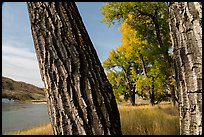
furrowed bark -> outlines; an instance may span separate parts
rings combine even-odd
[[[180,134],[189,135],[202,135],[202,7],[201,3],[197,2],[171,2],[169,8],[169,14],[170,18],[169,22],[170,28],[170,34],[174,51],[174,58],[176,66],[176,81],[179,98],[180,120]]]
[[[120,118],[119,113],[112,88],[105,74],[95,50],[83,23],[75,3],[67,2],[27,2],[30,19],[33,38],[40,70],[42,79],[46,88],[48,107],[48,111],[54,134],[59,135],[120,135],[121,133]]]

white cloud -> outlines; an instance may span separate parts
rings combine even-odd
[[[43,87],[43,82],[42,82],[39,70],[36,56],[34,52],[29,51],[29,49],[28,48],[14,47],[10,45],[4,45],[3,43],[2,48],[2,74],[3,76],[11,78],[18,81],[22,81],[33,84],[40,87]]]
[[[16,56],[25,57],[34,59],[35,57],[35,53],[32,53],[31,50],[30,52],[28,48],[23,48],[15,47],[7,46],[3,46],[2,49],[3,54],[7,55],[11,55]]]

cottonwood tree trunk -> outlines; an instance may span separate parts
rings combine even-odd
[[[125,73],[125,80],[126,78],[127,87],[129,91],[131,105],[134,106],[135,104],[135,88],[133,84],[131,82],[129,78],[129,76],[128,72],[124,69],[123,69]]]
[[[153,107],[154,103],[154,87],[152,83],[152,87],[153,87],[151,92],[150,86],[148,86],[146,87],[148,94],[149,92],[150,103]],[[141,61],[142,69],[143,70],[144,78],[148,78],[147,72],[144,60],[143,56],[139,51],[139,57]]]
[[[170,28],[170,32],[172,43],[174,50],[174,58],[176,65],[176,77],[177,89],[179,97],[180,121],[180,134],[184,134],[187,135],[191,134],[196,135],[202,134],[202,7],[201,3],[197,2],[174,2],[169,4]]]
[[[48,111],[54,134],[63,135],[67,134],[72,135],[83,135],[112,134],[119,135],[121,134],[121,130],[119,113],[112,88],[105,74],[98,57],[83,23],[75,3],[67,2],[27,2],[30,19],[33,38],[42,79],[45,85],[47,95]]]

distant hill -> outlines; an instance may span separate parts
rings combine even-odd
[[[7,98],[15,100],[23,101],[40,100],[42,101],[43,99],[45,102],[45,90],[44,92],[43,88],[40,88],[31,84],[30,84],[23,82],[19,82],[2,76],[2,98]]]

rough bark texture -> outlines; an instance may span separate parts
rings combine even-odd
[[[180,119],[180,134],[190,135],[197,135],[202,134],[202,7],[201,3],[195,2],[174,2],[170,3],[169,10],[170,34],[174,51],[173,49],[174,54],[174,58],[176,66],[176,78],[178,95],[179,99]]]
[[[48,111],[54,134],[63,135],[91,135],[114,134],[121,135],[121,130],[119,113],[113,92],[112,88],[106,76],[90,39],[83,23],[75,3],[67,2],[27,2],[30,19],[32,32],[32,33],[41,75],[45,85],[47,95]]]

